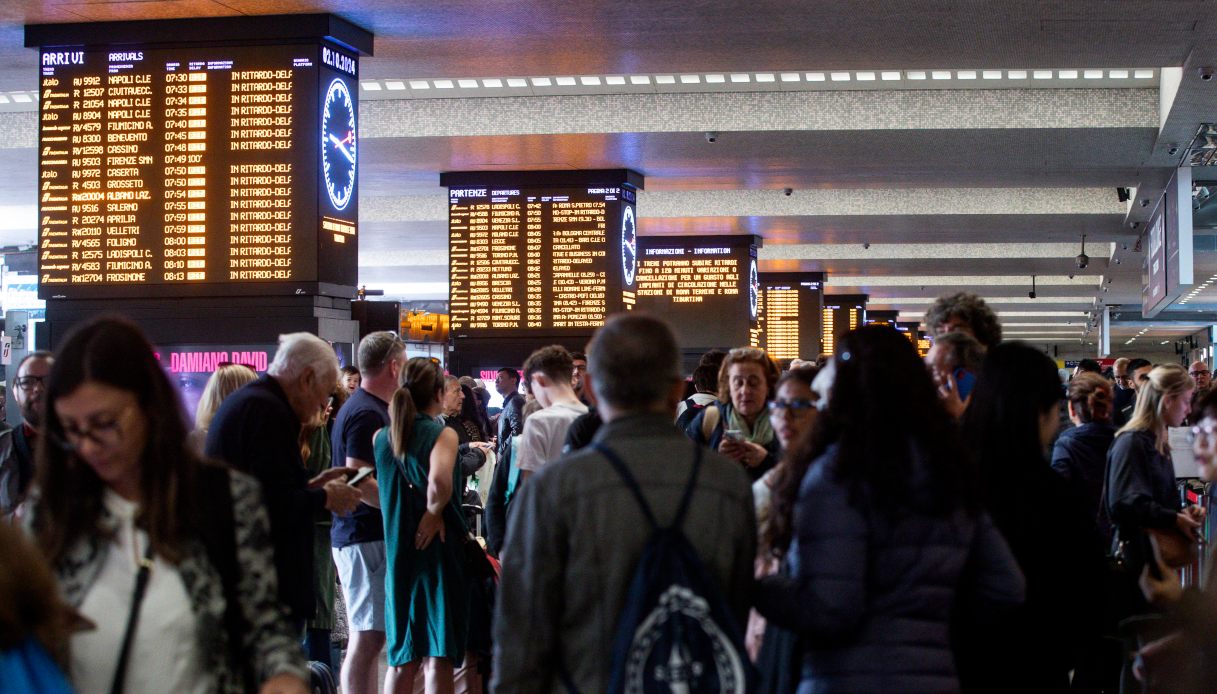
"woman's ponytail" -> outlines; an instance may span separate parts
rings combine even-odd
[[[418,414],[434,401],[443,386],[443,374],[437,362],[425,357],[418,357],[409,359],[401,374],[400,386],[393,396],[389,407],[390,419],[389,437],[392,450],[397,457],[405,457],[413,429],[414,420]]]

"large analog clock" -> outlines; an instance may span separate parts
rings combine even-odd
[[[637,266],[637,240],[636,225],[633,207],[628,205],[624,207],[622,223],[622,237],[621,246],[624,284],[628,287],[632,287],[635,281]]]
[[[756,260],[752,259],[750,264],[749,277],[749,289],[750,311],[751,318],[754,320],[758,318],[758,305],[760,288],[757,264]]]
[[[336,210],[344,210],[350,203],[355,191],[357,151],[356,122],[356,105],[344,80],[335,77],[330,83],[325,93],[321,119],[321,163],[324,182],[330,201]]]

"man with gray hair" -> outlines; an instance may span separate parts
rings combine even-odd
[[[315,609],[313,578],[313,527],[316,514],[324,509],[336,513],[349,513],[360,502],[360,492],[345,483],[352,471],[348,467],[333,468],[309,480],[301,456],[300,437],[301,425],[318,417],[338,379],[338,362],[331,345],[308,332],[280,335],[278,349],[266,375],[236,391],[220,405],[209,430],[205,448],[207,456],[220,459],[258,479],[269,516],[280,598],[302,630],[304,621],[313,616]]]
[[[660,528],[672,524],[686,489],[692,489],[682,526],[708,573],[722,591],[740,625],[747,614],[757,538],[751,488],[742,466],[714,452],[703,449],[698,474],[693,478],[697,448],[672,425],[672,413],[684,394],[679,351],[671,329],[660,319],[635,312],[611,317],[590,341],[586,387],[594,393],[604,422],[593,444],[539,468],[512,502],[494,630],[493,691],[503,693],[547,691],[559,688],[560,677],[566,688],[589,692],[607,691],[617,622],[628,600],[629,584],[652,532],[641,507],[603,451],[611,451],[635,479]]]

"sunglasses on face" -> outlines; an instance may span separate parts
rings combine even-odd
[[[788,400],[776,399],[770,402],[770,407],[779,411],[789,410],[793,412],[815,409],[815,405],[813,401],[809,399],[798,399]]]

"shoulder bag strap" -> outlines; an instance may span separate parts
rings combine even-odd
[[[126,670],[140,609],[146,590],[151,570],[153,564],[151,538],[149,538],[148,546],[139,563],[139,569],[137,573],[131,607],[124,634],[110,691],[113,694],[122,694],[124,689]]]

